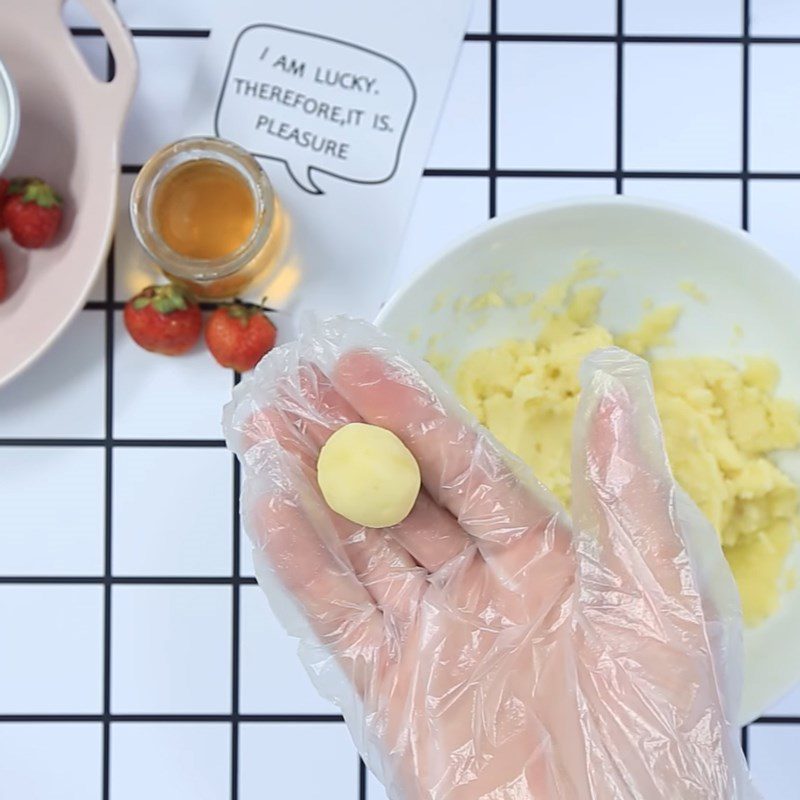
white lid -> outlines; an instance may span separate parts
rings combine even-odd
[[[19,105],[16,90],[9,74],[2,61],[0,61],[0,171],[5,167],[11,156],[17,137],[19,125]]]

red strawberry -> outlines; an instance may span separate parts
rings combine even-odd
[[[220,365],[242,372],[252,369],[269,350],[274,346],[277,333],[275,326],[265,315],[262,306],[237,302],[220,306],[212,313],[205,327],[205,340],[210,351]]]
[[[14,241],[22,247],[32,249],[44,247],[52,241],[59,227],[62,216],[62,202],[60,196],[45,182],[35,178],[13,179],[8,187],[6,200],[3,206],[3,219]]]
[[[5,229],[3,210],[8,190],[9,184],[8,180],[0,177],[0,230]]]
[[[7,294],[7,272],[5,258],[1,249],[0,252],[0,301],[4,300]]]
[[[202,318],[198,304],[178,286],[169,284],[148,287],[127,302],[124,309],[124,322],[129,333],[136,343],[148,351],[169,355],[177,355],[185,353],[193,347],[199,338],[202,327]]]

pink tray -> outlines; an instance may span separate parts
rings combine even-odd
[[[13,13],[4,13],[0,33],[0,55],[16,84],[20,98],[21,116],[19,140],[5,175],[38,175],[53,183],[65,197],[64,225],[53,247],[26,252],[14,246],[7,233],[0,233],[0,243],[9,265],[10,295],[0,306],[0,386],[29,365],[51,344],[81,308],[106,257],[113,232],[116,215],[119,174],[119,141],[124,120],[136,85],[137,59],[130,35],[109,0],[82,0],[83,7],[92,15],[105,36],[115,60],[115,74],[112,82],[102,83],[89,70],[61,16],[63,0],[26,0],[14,4]]]

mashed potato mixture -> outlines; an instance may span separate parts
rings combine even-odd
[[[669,335],[681,311],[676,305],[647,312],[638,330],[614,334],[597,321],[604,291],[599,287],[576,288],[580,274],[552,288],[532,306],[531,318],[540,325],[536,339],[508,341],[473,353],[456,368],[455,387],[463,403],[511,450],[523,459],[568,508],[570,501],[570,455],[572,426],[579,393],[578,369],[585,356],[597,348],[616,344],[650,359],[656,396],[672,468],[677,479],[715,526],[741,593],[745,619],[753,626],[777,610],[781,594],[791,578],[785,564],[798,530],[798,488],[770,459],[771,452],[800,446],[800,408],[773,395],[780,374],[774,362],[763,358],[747,360],[742,368],[717,357],[652,358],[651,348],[669,343]]]

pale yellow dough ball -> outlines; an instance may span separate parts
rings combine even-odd
[[[383,428],[363,423],[350,423],[337,430],[322,448],[317,463],[318,481],[323,497],[330,508],[356,524],[372,528],[381,528],[396,525],[408,516],[416,500],[421,484],[419,467],[413,455],[395,434]]]

